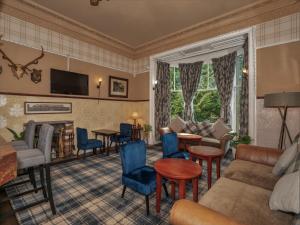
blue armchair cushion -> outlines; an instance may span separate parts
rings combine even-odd
[[[129,142],[131,140],[131,136],[117,135],[113,136],[111,138],[112,143],[113,142]]]
[[[190,157],[188,152],[178,152],[180,151],[176,152],[166,156],[163,157],[166,158],[176,158],[187,159],[188,161],[189,157]]]
[[[102,146],[102,141],[94,139],[89,139],[86,145],[82,146],[82,149],[86,149],[101,148]]]
[[[156,172],[153,167],[145,166],[141,168],[139,168],[134,170],[128,174],[123,174],[122,179],[122,184],[126,186],[139,193],[144,195],[148,195],[152,193],[156,190]]]

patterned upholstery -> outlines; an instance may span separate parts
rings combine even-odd
[[[173,132],[172,133],[168,133],[164,134],[161,136],[163,149],[163,158],[181,158],[188,159],[189,157],[189,153],[179,151],[178,148],[179,142],[177,137],[177,133]]]

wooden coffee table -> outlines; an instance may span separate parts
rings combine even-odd
[[[198,203],[198,178],[201,173],[201,166],[189,160],[181,159],[168,158],[166,159],[161,159],[155,162],[154,167],[157,173],[156,174],[156,210],[158,214],[160,211],[161,192],[162,180],[163,177],[175,182],[175,181],[179,183],[179,199],[185,198],[185,191],[186,181],[192,180],[193,188],[193,200]],[[173,185],[172,188],[172,195],[174,195],[175,190]]]
[[[188,150],[190,154],[190,159],[191,161],[194,157],[195,158],[199,159],[199,163],[202,167],[202,160],[206,160],[207,162],[208,189],[210,189],[211,185],[212,169],[212,161],[215,160],[216,160],[217,172],[217,178],[221,177],[220,176],[220,166],[221,158],[222,158],[224,154],[223,150],[219,149],[215,147],[205,146],[190,146],[189,145]]]
[[[179,144],[183,144],[185,149],[186,151],[188,147],[191,144],[199,145],[201,144],[202,136],[194,134],[184,133],[177,133],[178,141],[179,139]]]

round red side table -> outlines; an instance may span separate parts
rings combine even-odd
[[[200,165],[189,160],[182,159],[169,158],[165,159],[161,159],[154,163],[154,167],[157,173],[156,174],[156,210],[158,214],[160,211],[161,192],[162,180],[163,177],[175,182],[179,183],[179,199],[185,198],[185,188],[187,180],[192,180],[193,190],[193,200],[198,203],[198,178],[201,174],[202,169]],[[172,185],[172,197],[175,193],[174,183]]]
[[[177,133],[177,137],[179,141],[179,145],[183,145],[184,146],[184,150],[187,150],[189,145],[201,145],[202,137],[202,136],[194,134],[184,133]]]
[[[219,149],[215,147],[205,146],[190,146],[189,145],[188,150],[190,154],[190,159],[191,161],[194,157],[195,158],[199,159],[199,163],[202,167],[202,160],[208,161],[207,162],[208,189],[210,189],[211,185],[212,169],[212,161],[215,160],[216,160],[217,172],[217,178],[221,177],[220,176],[220,166],[221,158],[222,158],[224,154],[223,150]]]

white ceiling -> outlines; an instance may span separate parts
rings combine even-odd
[[[224,14],[257,1],[255,0],[113,0],[100,2],[98,6],[90,6],[90,0],[25,0],[32,1],[63,15],[86,25],[96,30],[121,41],[132,47],[137,47],[148,42],[183,29],[187,27]]]

